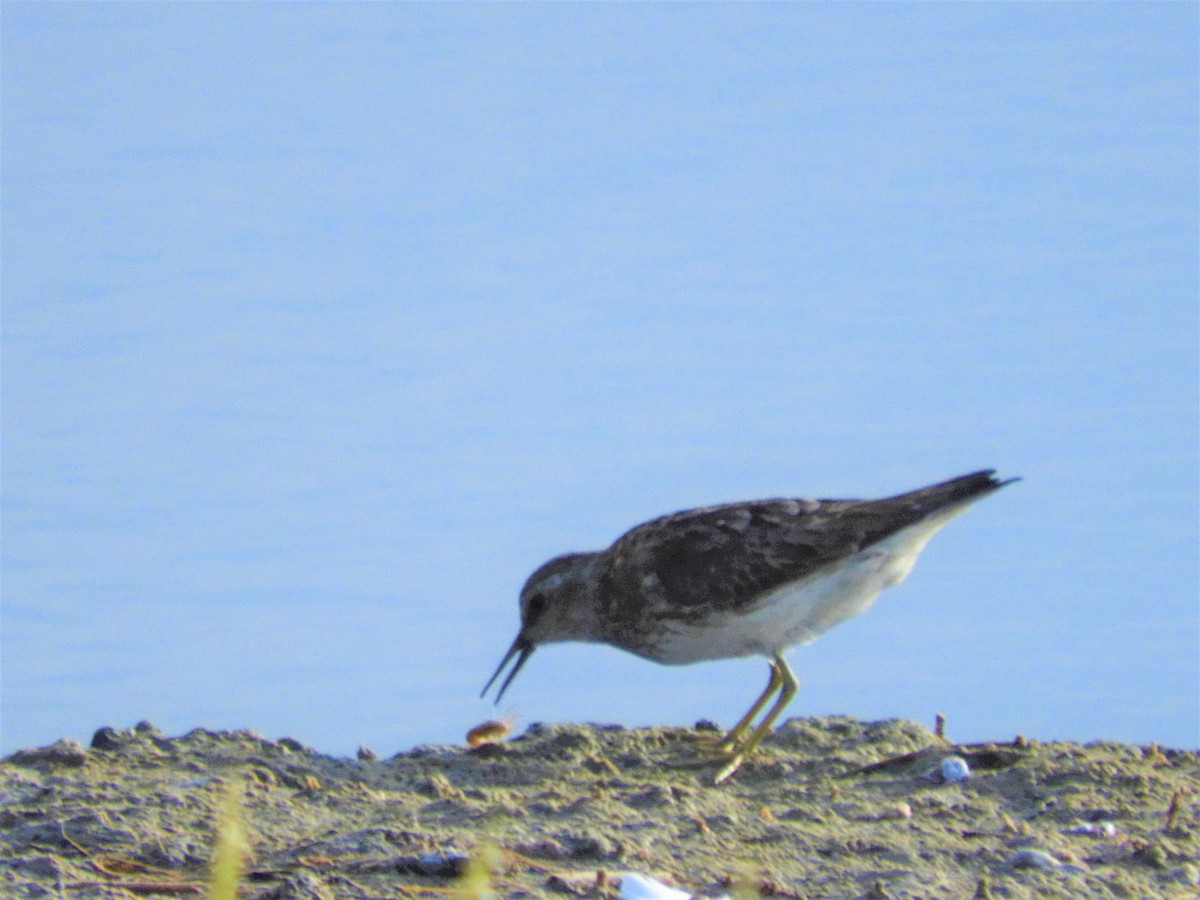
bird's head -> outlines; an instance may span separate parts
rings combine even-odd
[[[595,554],[568,554],[551,560],[540,567],[528,578],[520,594],[521,627],[516,638],[498,667],[481,692],[482,697],[514,658],[516,662],[500,686],[495,702],[499,702],[508,686],[529,657],[540,644],[567,640],[586,640],[593,635],[590,627],[595,618],[590,595],[590,575]]]

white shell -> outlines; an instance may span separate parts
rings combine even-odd
[[[949,756],[942,760],[939,768],[942,779],[947,783],[953,783],[967,780],[971,774],[968,764],[963,758],[956,756]]]
[[[620,896],[623,900],[691,900],[693,895],[685,891],[670,887],[650,877],[631,872],[621,873]]]

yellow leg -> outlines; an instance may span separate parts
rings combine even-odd
[[[718,747],[721,752],[731,753],[736,750],[741,742],[743,734],[773,694],[778,691],[783,683],[783,679],[776,666],[776,661],[769,659],[770,669],[769,679],[765,689],[748,711],[730,730],[721,741]]]
[[[795,696],[799,683],[781,653],[772,658],[771,662],[773,673],[769,690],[756,702],[754,712],[764,704],[767,697],[774,690],[775,682],[779,682],[779,696],[770,710],[715,778],[715,783],[720,784],[733,775],[761,742],[783,710]]]

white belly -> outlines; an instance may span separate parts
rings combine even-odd
[[[682,664],[714,659],[756,655],[772,656],[791,646],[808,643],[832,627],[867,610],[882,590],[903,580],[931,536],[961,508],[946,515],[926,519],[808,578],[782,585],[739,614],[727,616],[703,629],[680,624],[673,626],[655,654],[661,663]]]

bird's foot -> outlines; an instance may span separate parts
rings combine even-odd
[[[734,753],[732,756],[719,771],[714,779],[714,785],[722,784],[735,774],[740,768],[746,757],[745,753],[739,751]]]

